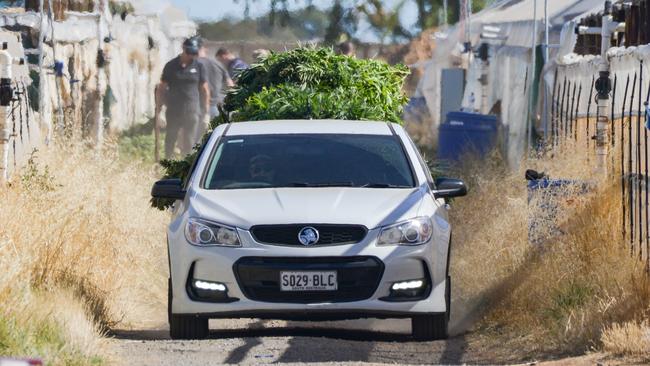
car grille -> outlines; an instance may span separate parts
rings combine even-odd
[[[308,226],[315,228],[319,233],[319,238],[318,242],[309,246],[335,245],[354,244],[363,240],[368,230],[364,226],[358,225],[342,225],[320,224],[289,224],[287,225],[260,225],[251,227],[251,233],[257,242],[276,245],[303,246],[298,239],[299,231]]]
[[[266,302],[297,303],[348,302],[364,300],[370,298],[376,290],[381,279],[384,269],[383,263],[375,257],[359,256],[352,257],[315,257],[311,258],[289,257],[244,257],[237,261],[233,267],[240,288],[246,297],[252,300]],[[280,271],[337,271],[338,290],[333,291],[280,291]]]

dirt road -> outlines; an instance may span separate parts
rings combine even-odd
[[[409,337],[410,325],[409,320],[364,320],[340,322],[299,322],[240,320],[211,321],[211,329],[222,328],[219,332],[213,331],[209,339],[200,341],[171,341],[164,326],[156,330],[116,331],[111,342],[117,363],[132,365],[197,365],[283,363],[356,363],[360,362],[406,364],[521,363],[528,360],[497,353],[494,346],[471,334],[453,337],[446,341],[428,342],[415,342]]]

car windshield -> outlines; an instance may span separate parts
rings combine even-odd
[[[284,187],[338,187],[395,188],[409,188],[415,185],[411,169],[402,147],[396,137],[379,135],[325,134],[273,134],[269,135],[250,135],[225,137],[221,139],[208,165],[204,188],[209,189],[242,189]]]

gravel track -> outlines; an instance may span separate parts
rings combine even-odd
[[[453,337],[446,341],[416,342],[410,338],[410,320],[366,320],[335,322],[298,322],[247,320],[214,320],[209,324],[212,330],[209,339],[198,341],[173,341],[169,339],[167,329],[162,327],[152,330],[118,330],[114,332],[111,347],[117,364],[140,365],[206,365],[229,364],[293,363],[376,363],[411,364],[516,363],[517,359],[496,353],[490,345],[470,334]]]

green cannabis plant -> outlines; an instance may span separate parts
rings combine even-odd
[[[213,120],[209,130],[203,140],[203,144],[215,127],[222,123],[287,119],[328,119],[382,121],[402,123],[401,118],[403,107],[408,101],[402,90],[403,82],[409,71],[404,65],[392,66],[382,61],[361,59],[335,54],[331,48],[304,47],[281,53],[272,53],[260,62],[241,72],[236,87],[231,90],[226,97],[222,115]],[[165,171],[164,178],[180,178],[184,180],[188,177],[201,145],[197,145],[193,152],[180,160],[163,160],[161,164]],[[152,206],[161,209],[169,207],[173,202],[169,200],[152,199]]]

